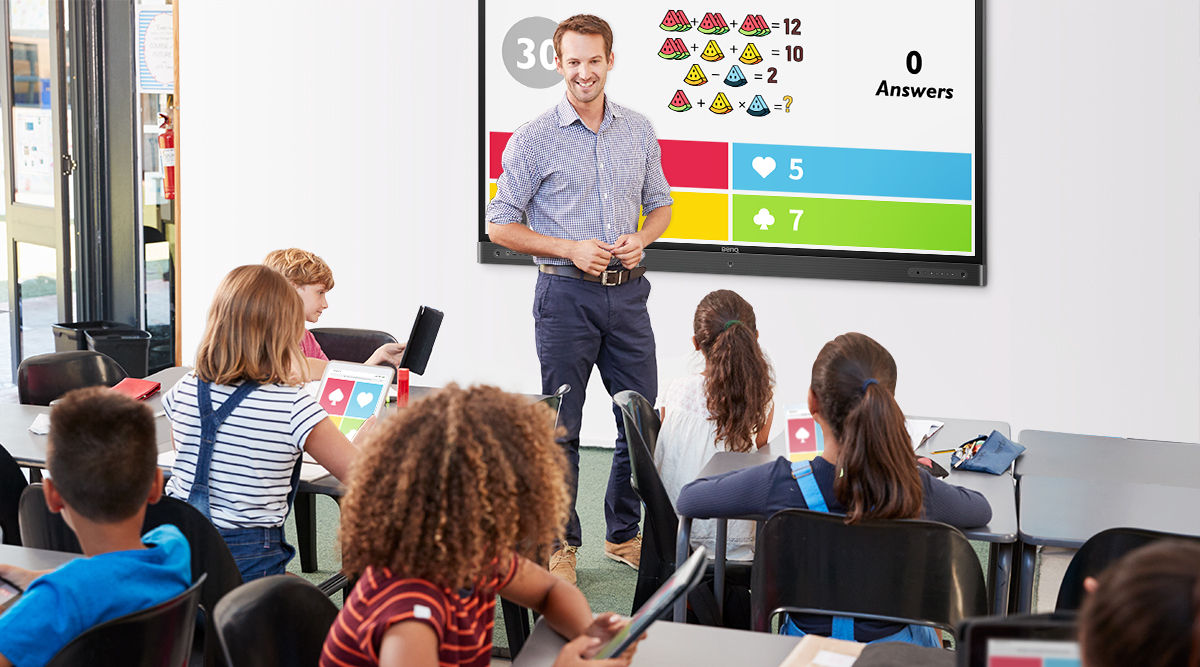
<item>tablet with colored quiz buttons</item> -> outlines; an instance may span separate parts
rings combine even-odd
[[[387,390],[393,382],[394,369],[389,366],[378,366],[332,361],[327,364],[319,387],[318,400],[340,432],[352,439],[364,422],[372,416],[378,416],[387,399]]]

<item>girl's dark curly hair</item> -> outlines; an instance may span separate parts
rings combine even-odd
[[[486,385],[461,388],[453,383],[433,395],[391,415],[370,432],[352,470],[349,490],[342,505],[341,541],[344,571],[358,576],[369,566],[389,568],[394,574],[422,579],[452,590],[472,586],[497,562],[504,563],[515,552],[537,560],[565,528],[569,505],[564,454],[554,438],[552,412],[542,404]]]
[[[752,450],[754,437],[764,426],[772,406],[774,382],[771,369],[758,342],[755,313],[751,305],[735,292],[728,290],[717,290],[706,295],[698,305],[694,317],[694,336],[696,344],[706,359],[706,373],[705,391],[710,419],[715,425],[717,441],[723,441],[729,451],[744,452]]]

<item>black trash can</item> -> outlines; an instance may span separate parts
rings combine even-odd
[[[87,348],[105,354],[121,365],[130,377],[144,378],[148,371],[148,357],[151,334],[147,331],[130,327],[125,329],[85,330]]]
[[[66,351],[89,349],[100,352],[112,358],[132,377],[142,378],[148,374],[148,355],[151,333],[123,323],[104,321],[85,321],[72,323],[59,323],[52,326],[55,343],[55,350],[59,352]]]

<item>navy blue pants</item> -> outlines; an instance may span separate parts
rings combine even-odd
[[[552,394],[561,384],[568,383],[572,389],[564,398],[558,421],[566,432],[559,439],[568,458],[572,509],[566,533],[567,545],[581,546],[581,527],[575,508],[579,459],[579,435],[586,388],[593,366],[598,368],[605,388],[610,396],[622,390],[635,390],[653,403],[657,394],[657,369],[654,339],[647,310],[650,282],[644,277],[613,288],[578,279],[539,273],[534,298],[535,339],[541,368],[543,393]],[[613,405],[617,428],[616,445],[605,498],[606,539],[617,544],[637,536],[641,504],[630,482],[631,468],[620,409]]]

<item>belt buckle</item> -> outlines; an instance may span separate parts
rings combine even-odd
[[[601,273],[601,284],[604,286],[618,286],[622,284],[621,275],[621,270],[616,269],[614,270],[607,270]],[[608,279],[610,275],[615,277],[615,282],[609,282]]]

